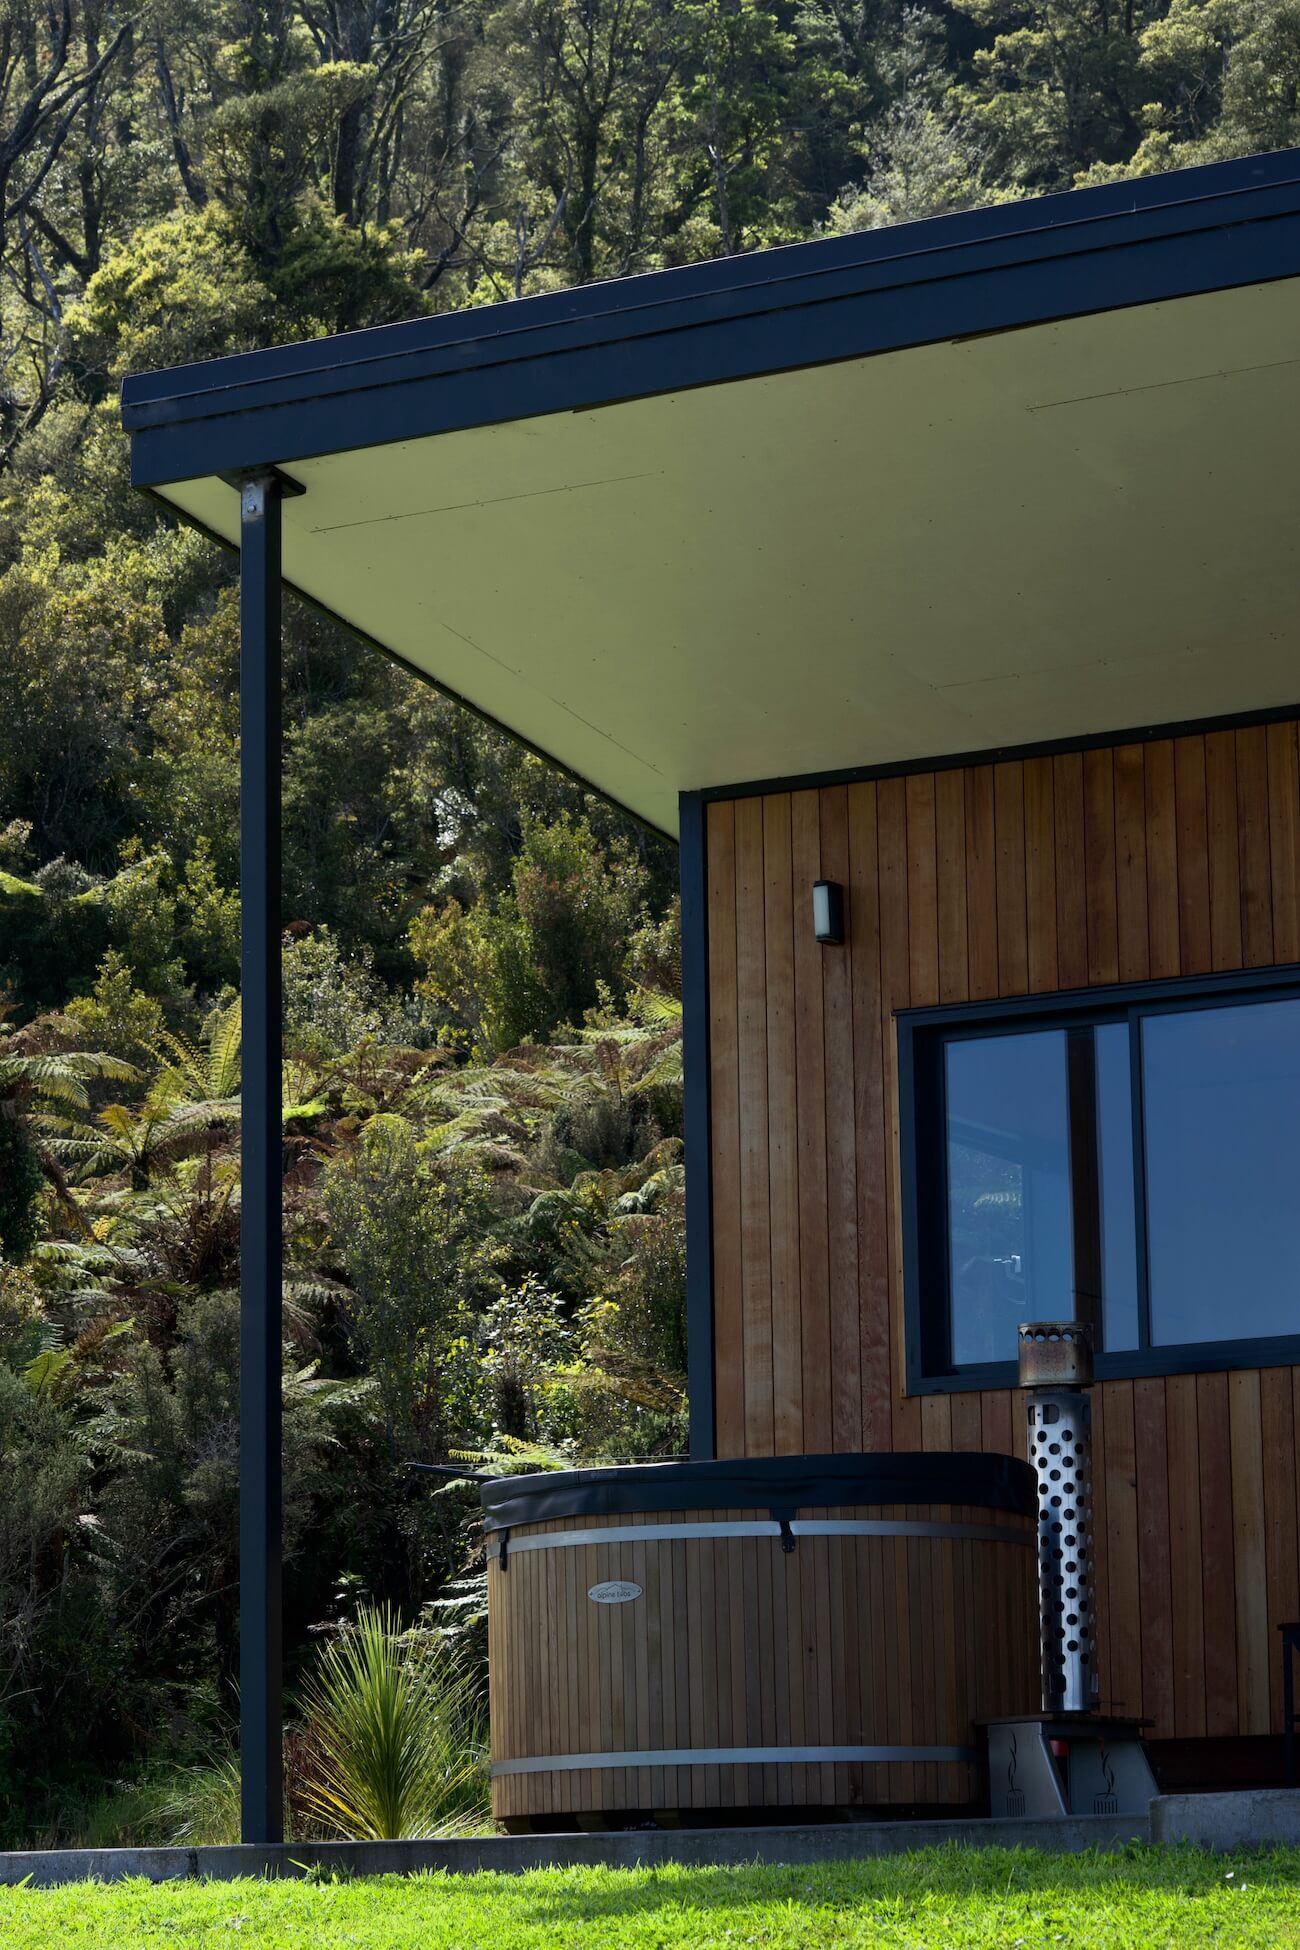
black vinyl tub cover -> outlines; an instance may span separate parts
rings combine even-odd
[[[1037,1509],[1036,1479],[1029,1464],[1011,1456],[985,1453],[901,1453],[845,1454],[653,1464],[508,1476],[484,1482],[480,1489],[486,1531],[493,1532],[571,1517],[692,1509],[761,1509],[777,1520],[793,1518],[804,1509],[853,1506],[958,1504],[1031,1516]]]

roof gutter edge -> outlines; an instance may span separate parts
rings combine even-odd
[[[162,393],[157,373],[128,376],[121,385],[122,424],[131,432],[348,391],[368,390],[461,370],[470,361],[477,370],[553,353],[575,351],[616,338],[626,341],[767,313],[1074,255],[1131,247],[1232,224],[1253,223],[1300,210],[1300,150],[1171,173],[1169,178],[1135,179],[1135,185],[1201,179],[1197,191],[1114,207],[1114,185],[1107,185],[866,233],[870,243],[889,238],[897,247],[871,250],[859,260],[810,262],[805,253],[823,248],[819,241],[752,254],[739,262],[767,266],[765,274],[708,286],[698,284],[699,265],[586,286],[587,307],[567,319],[552,316],[551,294],[454,315],[480,323],[436,344],[411,345],[401,324],[305,344],[304,354],[333,343],[339,352],[328,364],[311,358],[287,371],[256,370],[283,347],[169,369],[184,385]],[[1014,213],[1023,220],[972,236],[969,219]],[[404,343],[376,352],[375,337],[402,332]],[[1078,203],[1071,213],[1028,222],[1045,204],[1054,211]],[[738,259],[722,259],[715,266],[735,268]],[[502,325],[503,312],[520,322]],[[208,384],[193,383],[208,371]]]

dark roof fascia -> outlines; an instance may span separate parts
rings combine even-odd
[[[132,377],[122,387],[123,420],[132,437],[132,480],[153,486],[551,413],[589,409],[614,402],[1300,275],[1300,150],[1290,150],[667,271]]]

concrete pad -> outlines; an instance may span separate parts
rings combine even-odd
[[[139,1876],[156,1883],[179,1878],[297,1877],[312,1869],[355,1876],[415,1873],[419,1871],[516,1873],[540,1867],[598,1865],[626,1868],[674,1863],[708,1867],[757,1863],[801,1865],[898,1853],[947,1844],[969,1847],[1030,1847],[1059,1852],[1118,1847],[1150,1836],[1146,1819],[1090,1816],[1031,1821],[989,1820],[867,1822],[522,1836],[483,1836],[412,1842],[292,1843],[271,1847],[121,1848],[0,1852],[0,1885],[47,1887],[88,1879],[112,1881]]]
[[[1300,1845],[1300,1789],[1262,1789],[1163,1796],[1151,1803],[1151,1840],[1163,1843],[1188,1842],[1219,1851],[1275,1845]]]

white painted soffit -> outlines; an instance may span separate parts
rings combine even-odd
[[[284,573],[291,583],[656,826],[674,833],[680,790],[916,759],[1291,704],[1299,699],[1296,536],[1300,533],[1300,278],[310,460],[291,467],[307,493],[284,504]],[[237,538],[237,494],[212,478],[167,488],[169,500],[219,534]]]

